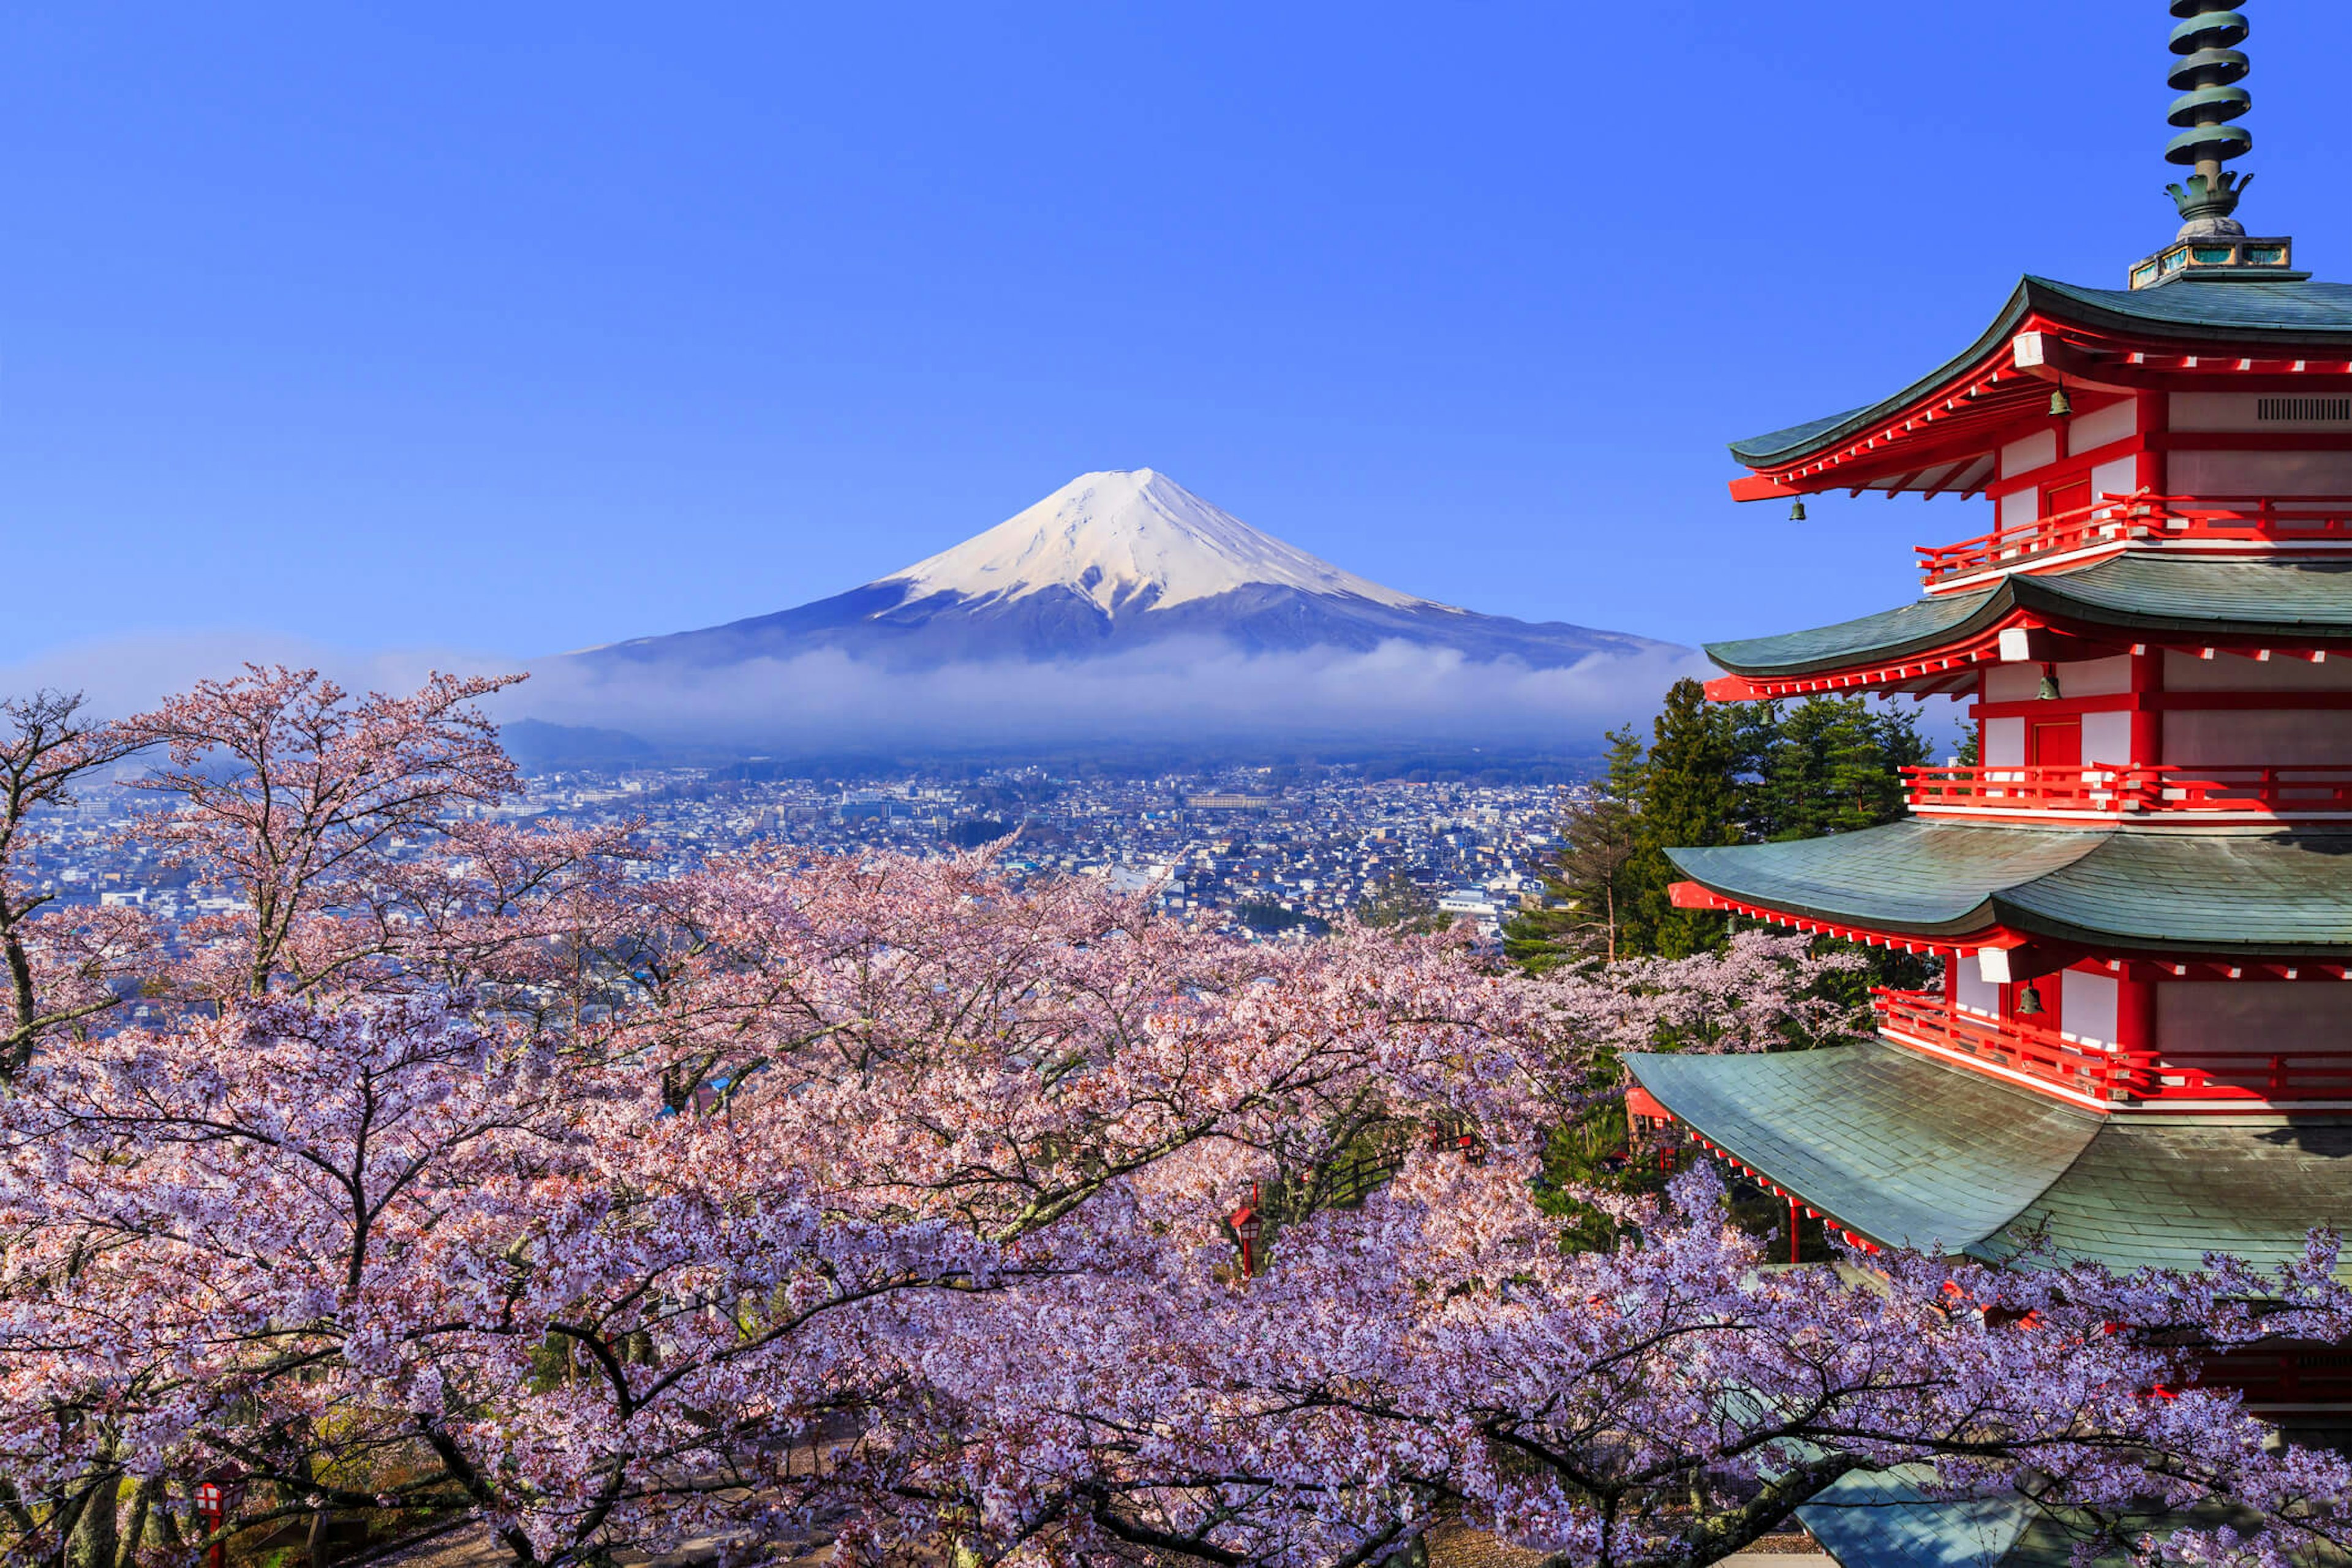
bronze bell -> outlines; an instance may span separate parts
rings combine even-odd
[[[2066,417],[2073,414],[2071,401],[2063,385],[2053,392],[2050,401],[2049,414],[2053,417]]]
[[[2038,991],[2034,985],[2029,983],[2021,987],[2015,998],[2014,1015],[2022,1017],[2042,1015],[2044,1009]]]
[[[1790,521],[1801,522],[1807,521],[1806,508],[1802,500],[1799,500],[1793,504],[1790,518]]]

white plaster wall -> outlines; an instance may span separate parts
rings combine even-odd
[[[2041,431],[2003,447],[2000,450],[2000,474],[2005,479],[2053,463],[2058,458],[2058,431],[2050,429]]]
[[[2000,526],[2004,529],[2021,527],[2035,521],[2040,515],[2039,490],[2029,488],[2002,497],[2000,502]]]
[[[2167,489],[2174,494],[2195,496],[2334,496],[2352,494],[2352,451],[2292,452],[2175,451],[2168,455]]]
[[[2116,1040],[2120,982],[2113,977],[2069,970],[2063,973],[2060,1015],[2063,1035],[2072,1039],[2102,1045],[2110,1044]]]
[[[2068,426],[2068,448],[2070,455],[2077,456],[2134,435],[2137,428],[2137,400],[2127,396],[2120,401],[2074,418]]]
[[[2352,428],[2346,421],[2263,421],[2259,418],[2259,393],[2175,393],[2169,396],[2169,425],[2174,430],[2227,432],[2255,431],[2294,433],[2342,432]]]
[[[2158,1046],[2168,1057],[2213,1051],[2265,1054],[2340,1049],[2352,1045],[2352,989],[2342,983],[2220,981],[2160,984],[2156,988]]]
[[[2000,1009],[2000,986],[1981,979],[1977,964],[1972,961],[1956,962],[1957,984],[1957,1005],[1990,1016],[1997,1016]]]
[[[2134,457],[2126,457],[2097,465],[2092,471],[2091,489],[2093,500],[2107,495],[2129,495],[2137,489],[2137,459]]]
[[[2130,689],[2131,659],[2121,656],[2105,659],[2057,663],[2053,668],[2064,696],[2072,698],[2119,694]],[[2039,695],[2042,667],[2035,661],[1990,666],[1985,671],[1984,700],[1994,702],[2034,700]]]
[[[2352,658],[2332,657],[2316,666],[2302,658],[2282,658],[2262,660],[2218,651],[2210,661],[2176,650],[2167,650],[2164,675],[2166,689],[2175,691],[2252,690],[2260,691],[2352,690]]]
[[[2352,711],[2278,710],[2175,710],[2165,713],[2163,724],[2163,761],[2180,766],[2332,764],[2352,765]]]
[[[2083,753],[2085,763],[2126,763],[2131,760],[2131,714],[2118,711],[2085,713],[2083,717]]]
[[[2024,760],[2025,736],[2024,721],[2020,718],[1996,718],[1985,721],[1982,756],[1983,765],[2007,767],[2022,766]]]
[[[2037,696],[2041,671],[2038,663],[2024,662],[1988,667],[1984,671],[1983,700],[1989,702],[2003,702],[2032,700]]]

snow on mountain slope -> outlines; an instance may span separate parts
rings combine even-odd
[[[1004,661],[1037,663],[1100,658],[1158,644],[1216,645],[1252,656],[1317,648],[1362,653],[1392,644],[1446,649],[1475,663],[1510,660],[1538,668],[1567,668],[1593,655],[1637,655],[1660,646],[1640,637],[1567,625],[1486,616],[1399,592],[1338,568],[1242,521],[1149,468],[1084,475],[1010,520],[893,575],[793,608],[698,630],[628,640],[566,657],[593,666],[662,665],[707,669],[829,651],[898,670]]]
[[[1021,598],[1054,588],[1065,589],[1107,613],[1164,609],[1254,586],[1286,587],[1315,595],[1352,596],[1395,609],[1444,610],[1451,607],[1398,592],[1344,571],[1267,534],[1202,500],[1166,476],[1148,468],[1085,474],[1005,521],[872,585],[907,584],[909,600],[948,593],[975,603]]]

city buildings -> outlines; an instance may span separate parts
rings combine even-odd
[[[1260,935],[1311,931],[1374,901],[1393,905],[1401,892],[1417,905],[1470,920],[1491,933],[1541,882],[1534,865],[1549,852],[1568,791],[1549,784],[1408,783],[1336,765],[1282,780],[1259,768],[1130,777],[1018,767],[954,773],[917,772],[848,784],[809,778],[738,776],[751,770],[659,769],[541,774],[498,815],[516,821],[547,819],[584,826],[638,823],[634,841],[646,858],[628,871],[641,879],[763,844],[814,851],[873,849],[934,855],[993,846],[998,865],[1014,883],[1083,874],[1151,895],[1161,910],[1185,921],[1219,921],[1239,910]],[[132,812],[156,804],[135,791],[99,784],[87,790],[79,808],[48,820],[33,865],[37,886],[66,906],[138,902],[169,926],[226,907],[220,890],[198,886],[122,832]]]

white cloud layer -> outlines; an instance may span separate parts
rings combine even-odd
[[[696,670],[673,665],[551,664],[512,699],[513,710],[554,721],[623,730],[656,741],[709,739],[776,751],[872,744],[961,749],[1002,744],[1267,739],[1309,742],[1346,739],[1584,745],[1612,723],[1654,712],[1664,688],[1680,676],[1707,672],[1691,650],[1662,647],[1633,656],[1596,655],[1567,668],[1539,669],[1517,661],[1473,662],[1455,651],[1391,641],[1366,653],[1327,648],[1252,656],[1218,642],[1173,643],[1085,661],[962,663],[919,672],[888,670],[832,652]]]
[[[319,668],[352,689],[412,689],[432,670],[533,672],[530,681],[496,702],[497,715],[623,731],[656,742],[732,746],[780,753],[863,747],[967,749],[1037,744],[1268,741],[1301,743],[1360,741],[1586,747],[1610,724],[1654,713],[1664,688],[1678,677],[1709,673],[1696,653],[1664,645],[1633,656],[1595,655],[1568,668],[1537,668],[1515,661],[1475,662],[1451,650],[1392,642],[1365,653],[1330,648],[1252,656],[1214,641],[1158,644],[1131,653],[1084,661],[964,663],[920,672],[891,670],[830,652],[711,668],[555,658],[534,661],[457,649],[350,650],[276,634],[215,631],[124,637],[60,648],[0,668],[0,693],[17,695],[43,687],[84,691],[100,713],[126,714],[202,679],[232,676],[247,661]]]

